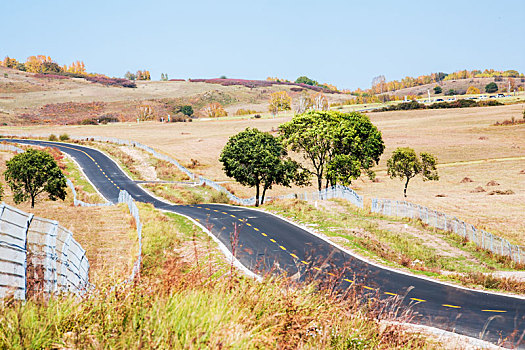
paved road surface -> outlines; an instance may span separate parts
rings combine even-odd
[[[522,336],[519,347],[525,349],[525,299],[459,288],[369,264],[344,252],[316,236],[286,221],[267,213],[242,207],[217,204],[187,205],[172,205],[152,197],[133,181],[126,176],[116,164],[100,151],[73,144],[40,141],[8,139],[4,141],[55,147],[75,158],[91,181],[108,201],[116,202],[120,190],[127,190],[136,201],[151,203],[157,208],[186,215],[206,226],[231,252],[234,227],[238,233],[236,256],[244,266],[260,274],[271,271],[285,273],[301,281],[315,278],[340,289],[357,288],[364,298],[370,297],[391,298],[398,296],[403,298],[403,305],[411,304],[415,314],[413,322],[436,327],[496,343],[502,339],[507,340],[506,346],[515,345]]]

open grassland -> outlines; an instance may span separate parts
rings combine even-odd
[[[402,200],[402,182],[396,179],[392,180],[386,174],[386,161],[395,147],[408,146],[414,148],[417,152],[426,151],[437,155],[441,178],[439,182],[423,182],[416,178],[409,184],[407,200],[452,215],[509,239],[514,243],[522,243],[525,238],[525,173],[525,126],[521,125],[495,127],[491,124],[513,117],[521,118],[522,105],[441,110],[422,110],[373,113],[369,116],[382,132],[387,147],[377,170],[377,183],[363,178],[354,181],[353,187],[367,198],[378,197]],[[171,156],[187,166],[192,165],[192,159],[199,161],[192,171],[218,181],[226,181],[225,186],[241,196],[253,196],[253,190],[236,184],[225,176],[218,158],[222,149],[229,137],[248,127],[256,127],[264,131],[275,132],[280,124],[290,119],[290,115],[272,119],[249,119],[197,121],[190,123],[162,124],[153,122],[140,124],[132,123],[98,126],[82,126],[2,128],[6,132],[27,132],[36,134],[67,133],[80,136],[93,135],[124,138],[139,141]],[[269,196],[314,189],[276,187],[269,191]],[[495,190],[515,192],[511,195],[488,195]],[[500,186],[486,186],[492,179]],[[486,192],[473,192],[478,186],[482,187]],[[461,182],[466,176],[474,182]]]

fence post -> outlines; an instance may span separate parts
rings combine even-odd
[[[26,224],[24,235],[25,244],[24,245],[25,252],[24,265],[24,299],[25,301],[27,290],[27,261],[28,245],[28,241],[27,237],[30,225],[32,220],[34,216],[33,214],[29,214]]]

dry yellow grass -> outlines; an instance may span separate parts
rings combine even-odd
[[[386,161],[395,147],[406,146],[414,148],[417,152],[426,151],[436,155],[440,164],[441,181],[424,183],[415,178],[409,185],[408,200],[457,216],[473,224],[483,226],[488,230],[502,235],[517,243],[525,240],[525,174],[520,174],[520,170],[525,170],[525,160],[519,158],[525,156],[525,127],[521,125],[505,127],[492,127],[493,122],[521,116],[522,105],[443,110],[423,110],[395,112],[369,113],[371,118],[381,131],[387,147],[378,167],[378,184],[365,179],[356,180],[353,185],[358,192],[368,198],[374,196],[402,200],[402,185],[398,179],[390,180],[385,173]],[[80,136],[93,135],[124,138],[141,142],[169,155],[186,165],[196,158],[202,165],[196,168],[196,172],[218,181],[232,181],[223,174],[218,157],[229,137],[247,127],[256,127],[264,131],[276,130],[279,124],[291,118],[287,116],[273,119],[252,119],[163,124],[152,122],[139,124],[131,123],[122,123],[114,125],[94,126],[27,127],[23,128],[1,127],[0,132],[28,132],[36,134],[63,133]],[[498,195],[490,196],[486,193],[469,193],[472,189],[482,185],[487,189],[513,190],[516,194],[506,196]],[[227,184],[237,194],[243,196],[253,196],[253,190],[231,182]],[[270,196],[298,191],[313,190],[313,187],[305,189],[277,187],[269,192]],[[484,186],[490,180],[496,180],[501,185],[493,188]],[[465,177],[471,177],[475,182],[464,184],[459,183]],[[485,160],[515,158],[510,160],[492,163]],[[472,164],[461,164],[470,161],[477,161]],[[447,197],[434,197],[444,193]]]
[[[36,216],[58,221],[60,225],[72,231],[74,239],[85,249],[91,267],[90,276],[90,281],[95,284],[109,277],[111,280],[122,279],[129,275],[135,255],[136,245],[136,234],[131,217],[128,213],[126,206],[96,207],[74,207],[72,201],[72,196],[69,190],[66,200],[51,201],[42,193],[38,198],[35,208],[31,208],[29,202],[18,204],[12,202],[12,193],[4,181],[1,181],[4,189],[4,202]],[[13,154],[6,152],[0,152],[0,173],[5,172],[5,161],[11,158]]]

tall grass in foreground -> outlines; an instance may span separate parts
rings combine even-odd
[[[177,216],[159,214],[148,206],[141,205],[141,217],[144,223],[144,268],[141,275],[132,283],[116,286],[103,286],[81,299],[70,296],[63,296],[44,301],[36,299],[23,303],[5,299],[0,305],[0,349],[48,348],[187,349],[254,349],[258,348],[301,349],[420,349],[439,348],[420,335],[406,332],[400,326],[379,322],[383,318],[390,318],[383,305],[373,301],[363,302],[353,287],[344,298],[329,289],[318,289],[315,284],[299,286],[284,278],[267,277],[259,282],[230,271],[230,264],[221,260],[211,241],[187,220]]]

